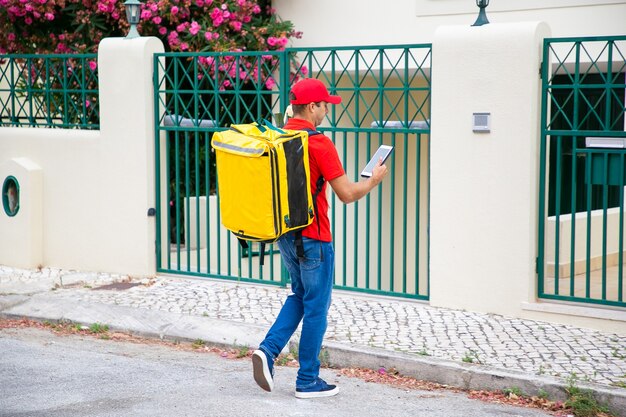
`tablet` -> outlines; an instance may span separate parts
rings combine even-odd
[[[364,177],[371,177],[374,168],[382,157],[382,161],[383,165],[393,150],[393,146],[385,145],[381,145],[377,150],[363,170],[362,169],[361,176]]]

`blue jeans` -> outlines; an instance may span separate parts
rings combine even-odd
[[[273,358],[278,356],[302,321],[302,328],[299,346],[299,367],[296,383],[296,388],[303,388],[314,383],[318,377],[320,365],[319,356],[323,339],[327,326],[327,315],[330,305],[334,271],[334,251],[331,242],[323,242],[303,237],[305,257],[301,262],[297,256],[293,233],[289,233],[280,238],[278,244],[282,258],[290,275],[292,292],[287,298],[278,316],[259,347]],[[323,259],[319,257],[323,252]]]

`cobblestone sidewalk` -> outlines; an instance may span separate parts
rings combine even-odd
[[[422,303],[359,295],[336,291],[333,297],[326,339],[357,346],[366,346],[456,361],[479,363],[502,369],[516,370],[532,375],[546,375],[626,388],[626,337],[570,326],[484,314],[430,307]],[[269,327],[288,293],[288,289],[223,281],[160,277],[155,279],[133,280],[121,275],[89,274],[45,269],[41,271],[27,271],[0,267],[0,294],[21,288],[41,288],[43,282],[63,295],[70,291],[76,300],[179,313],[260,325]]]

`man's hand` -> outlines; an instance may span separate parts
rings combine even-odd
[[[386,165],[382,164],[382,158],[380,158],[377,164],[372,171],[371,181],[375,184],[379,184],[384,178],[388,173],[388,169],[387,169]]]
[[[380,183],[387,174],[388,172],[386,165],[382,164],[382,158],[373,169],[372,176],[364,180],[357,182],[353,182],[349,180],[346,174],[329,181],[329,183],[341,201],[347,204],[358,200],[364,196]]]

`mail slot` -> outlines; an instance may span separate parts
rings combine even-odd
[[[591,165],[591,184],[602,185],[622,186],[626,185],[626,138],[612,137],[586,137],[586,147],[593,149],[588,160]],[[619,149],[625,149],[623,152]]]

